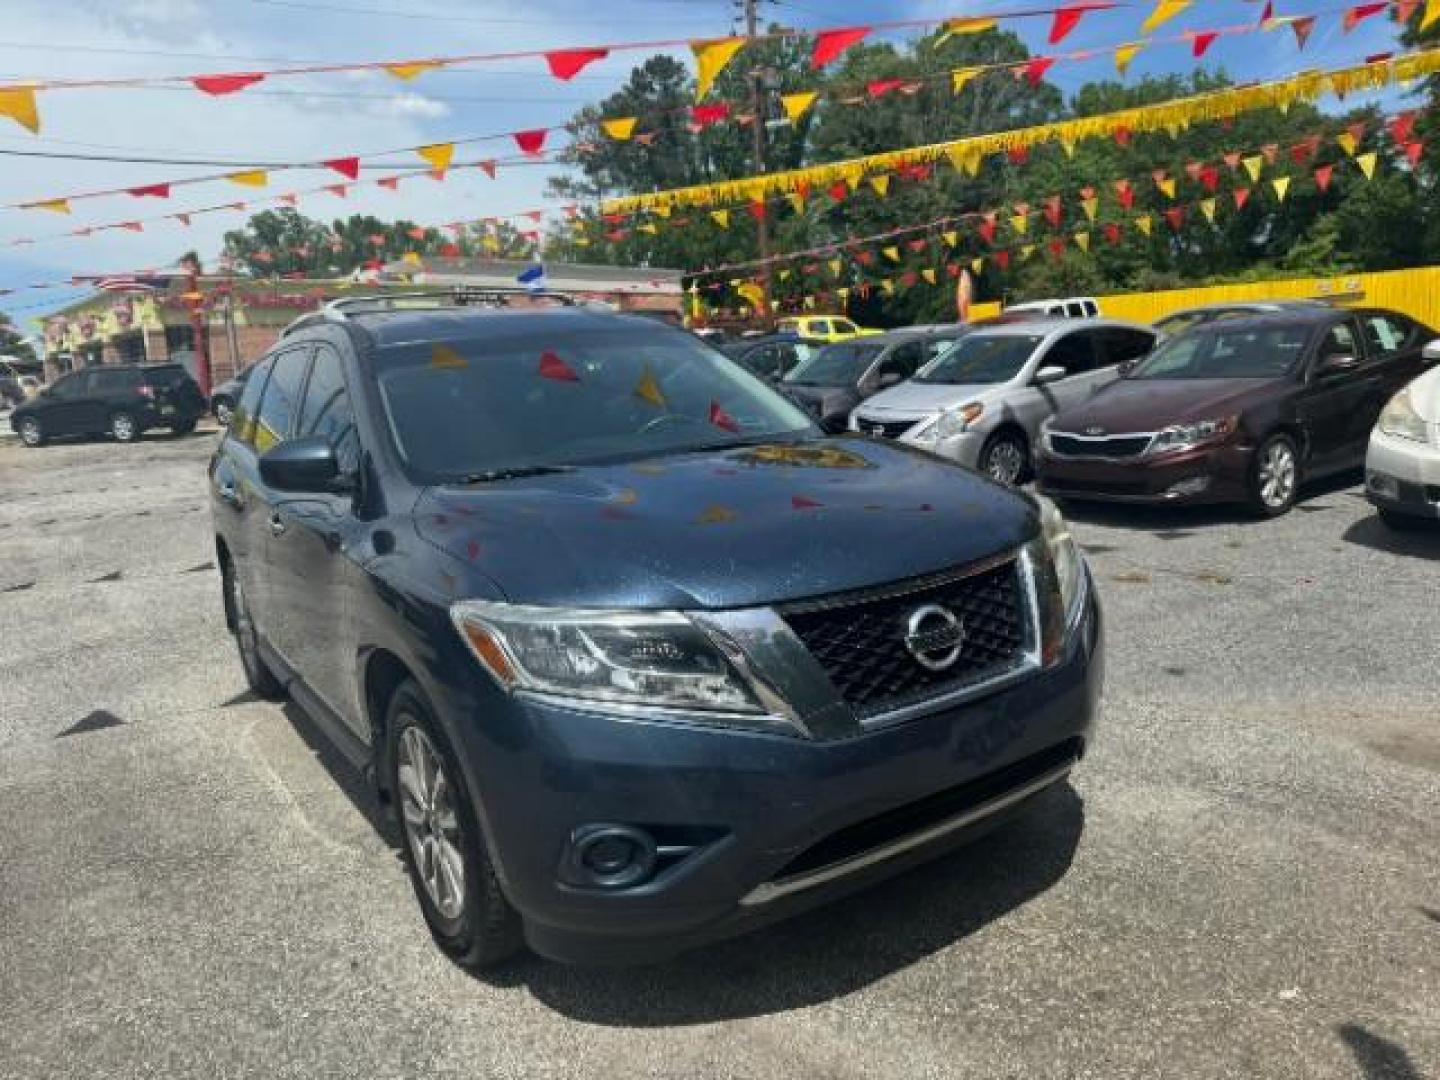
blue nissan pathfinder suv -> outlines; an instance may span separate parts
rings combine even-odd
[[[296,322],[253,370],[209,470],[225,614],[251,688],[269,698],[290,694],[367,776],[395,815],[418,902],[438,944],[460,964],[482,968],[522,946],[559,961],[612,963],[655,958],[782,917],[956,846],[1066,776],[1087,747],[1102,682],[1101,618],[1088,570],[1055,508],[915,449],[858,435],[826,437],[799,408],[695,337],[648,320],[592,310],[563,297],[494,294],[341,300]]]

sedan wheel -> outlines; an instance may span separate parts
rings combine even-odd
[[[1010,486],[1018,484],[1023,478],[1027,465],[1027,455],[1025,447],[1017,437],[1007,432],[992,437],[983,450],[980,461],[980,471],[997,482]]]
[[[38,421],[33,418],[27,417],[19,423],[18,433],[23,443],[28,447],[38,447],[44,444],[44,433]]]
[[[128,412],[117,412],[111,417],[110,428],[112,436],[119,442],[126,443],[135,441],[138,437],[139,431],[135,418]]]
[[[1253,499],[1258,510],[1267,516],[1278,516],[1288,511],[1294,505],[1298,484],[1298,466],[1294,444],[1285,436],[1274,436],[1263,444],[1257,453],[1254,466]]]
[[[428,735],[414,723],[414,717],[404,716],[402,721],[408,721],[399,740],[397,764],[401,817],[416,871],[431,902],[445,919],[457,920],[464,910],[466,893],[465,872],[459,821],[453,798],[453,788],[438,754]]]
[[[233,410],[229,403],[222,399],[216,402],[213,407],[213,413],[217,421],[221,426],[226,427],[230,425],[233,414]]]

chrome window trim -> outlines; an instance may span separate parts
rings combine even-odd
[[[1002,811],[1062,780],[1072,771],[1075,762],[1071,761],[1057,767],[1022,785],[955,816],[862,853],[807,873],[758,885],[740,900],[741,907],[753,907],[769,903],[782,897],[818,886],[859,871],[923,846]]]

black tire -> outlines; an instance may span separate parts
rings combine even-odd
[[[405,864],[420,908],[438,946],[461,967],[477,970],[499,964],[523,948],[522,921],[504,894],[486,849],[464,774],[449,743],[421,691],[413,681],[405,681],[393,693],[386,714],[388,775]],[[464,869],[458,901],[452,887],[436,902],[418,864],[428,838],[432,841],[443,831]],[[433,788],[449,792],[442,807],[432,800],[427,813],[410,784],[401,784],[402,769],[415,770],[405,762],[415,760],[415,750],[433,754],[443,772],[443,783]],[[443,877],[435,855],[429,861],[438,883]],[[440,905],[448,900],[457,909],[447,914]],[[453,822],[453,830],[443,825],[447,817]]]
[[[977,470],[995,481],[1011,486],[1017,486],[1028,478],[1030,471],[1030,452],[1027,440],[1021,432],[1008,428],[1002,428],[991,435],[982,448],[977,463]]]
[[[1252,510],[1261,517],[1274,518],[1289,512],[1295,504],[1300,481],[1299,460],[1295,442],[1289,435],[1278,433],[1266,438],[1257,449],[1251,462],[1249,486],[1250,492],[1249,504]],[[1288,459],[1288,480],[1286,468],[1280,463]]]
[[[17,432],[23,444],[29,448],[37,448],[45,445],[46,437],[43,427],[38,419],[34,417],[27,417],[21,420],[17,428]]]
[[[139,439],[141,434],[141,428],[134,414],[124,410],[118,410],[109,417],[108,429],[110,434],[117,442],[130,443]]]
[[[185,436],[194,432],[198,423],[195,419],[190,419],[171,425],[172,434],[176,436]]]
[[[1392,530],[1402,532],[1411,532],[1419,530],[1425,527],[1427,522],[1419,517],[1384,508],[1377,508],[1378,515],[1385,526]]]
[[[228,427],[233,415],[233,405],[227,398],[222,397],[212,400],[212,413],[219,424],[223,427]]]
[[[284,686],[268,666],[260,652],[258,634],[250,617],[242,583],[228,559],[222,566],[222,585],[227,621],[236,640],[242,666],[249,689],[262,699],[275,701],[282,700],[286,693]]]

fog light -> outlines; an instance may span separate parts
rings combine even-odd
[[[654,840],[642,830],[622,825],[591,825],[575,830],[562,867],[562,878],[571,884],[611,889],[625,888],[647,881],[655,871],[656,847]]]
[[[1182,497],[1200,494],[1208,490],[1211,485],[1211,478],[1207,476],[1198,476],[1181,481],[1171,486],[1166,492],[1167,497]]]

